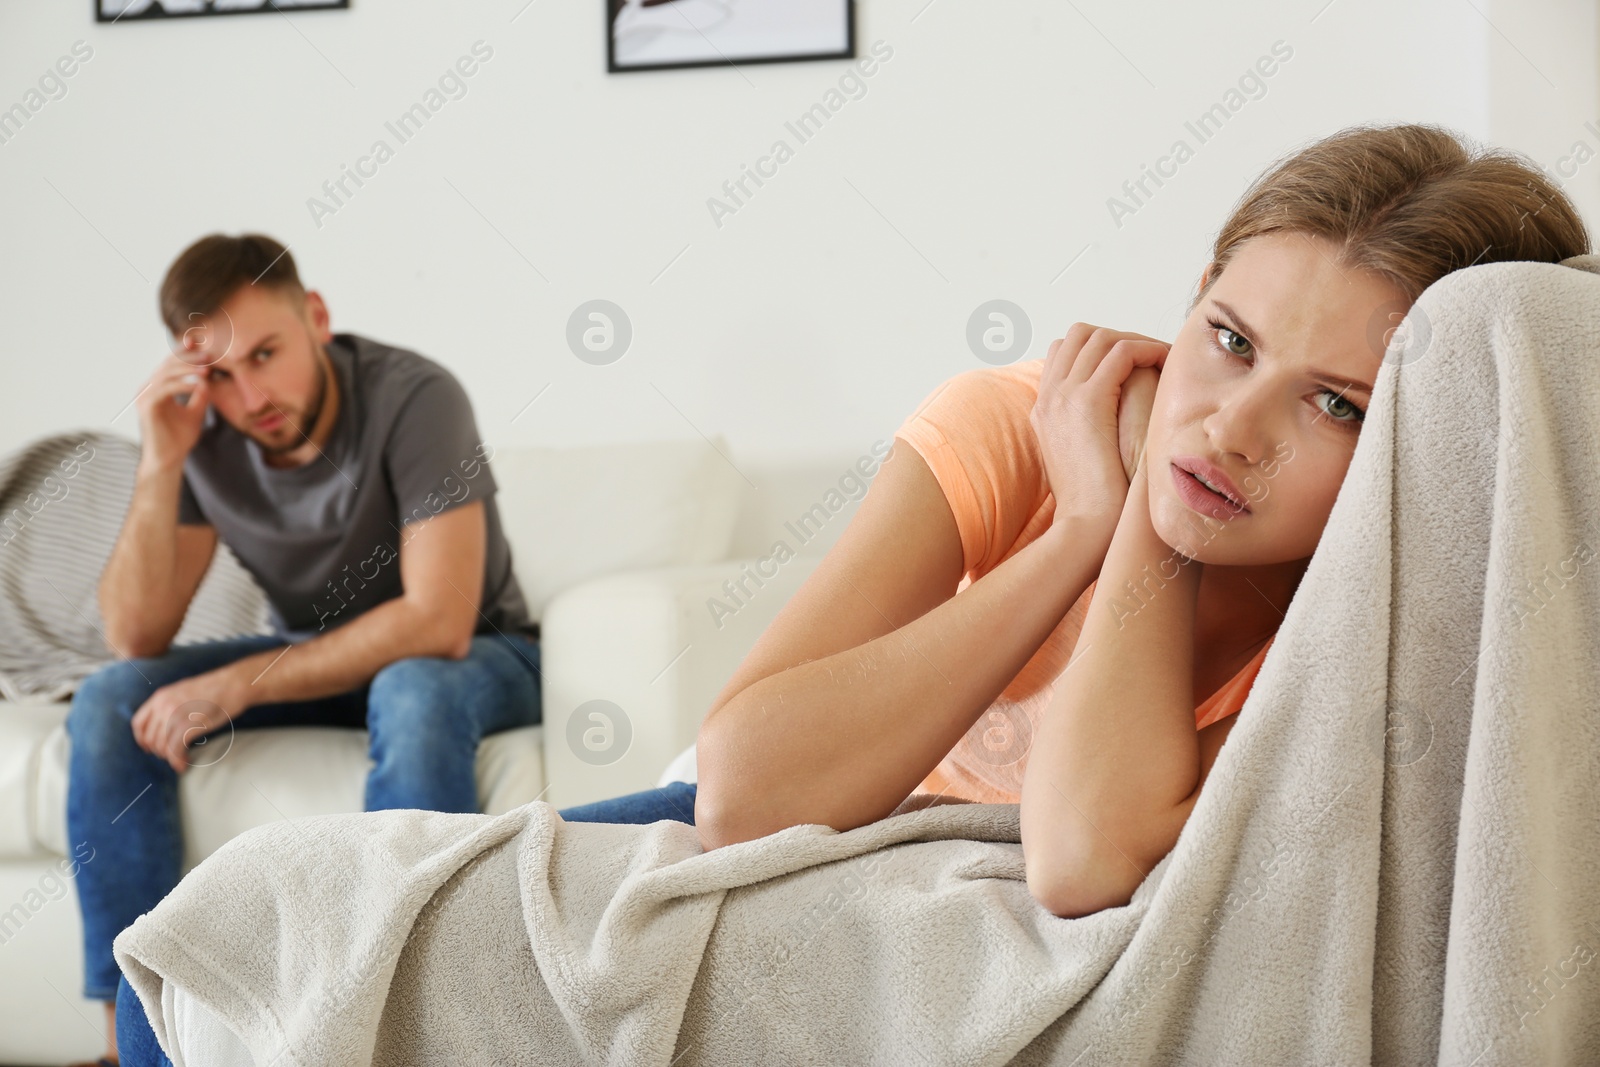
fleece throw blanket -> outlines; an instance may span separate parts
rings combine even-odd
[[[1389,350],[1351,468],[1298,594],[1181,838],[1125,906],[1074,920],[1052,917],[1028,895],[1014,805],[948,805],[907,812],[845,833],[810,825],[703,854],[690,827],[568,824],[540,801],[496,817],[399,812],[303,819],[256,829],[220,849],[115,941],[116,957],[166,1043],[171,984],[238,1035],[259,1065],[498,1063],[658,1065],[795,1064],[1572,1064],[1600,1062],[1600,541],[1600,258],[1560,264],[1494,263],[1452,273],[1421,296]]]
[[[97,583],[118,535],[132,495],[140,445],[124,437],[100,431],[81,431],[42,438],[0,459],[0,697],[11,700],[51,701],[72,693],[84,677],[119,657],[107,644],[97,602]],[[192,603],[176,642],[189,643],[266,630],[265,599],[258,586],[227,549],[220,543],[211,567]]]

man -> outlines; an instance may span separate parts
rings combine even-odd
[[[176,785],[190,763],[189,746],[220,729],[306,724],[367,728],[374,762],[366,782],[365,808],[476,812],[475,755],[482,736],[541,721],[538,626],[529,619],[493,498],[496,487],[466,394],[448,370],[420,355],[350,333],[333,334],[321,295],[303,288],[288,250],[268,236],[216,234],[195,242],[169,267],[159,294],[161,313],[175,346],[138,397],[142,447],[133,499],[98,589],[108,645],[124,660],[88,678],[73,700],[67,819],[71,840],[92,843],[98,859],[77,875],[85,938],[85,996],[106,1002],[111,1063],[116,1061],[114,936],[178,884],[183,853]],[[170,648],[220,537],[268,594],[273,635]]]

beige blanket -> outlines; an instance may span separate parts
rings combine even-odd
[[[951,805],[906,813],[848,833],[807,825],[704,855],[690,827],[568,824],[541,802],[496,817],[393,812],[299,820],[255,830],[228,844],[115,941],[116,955],[166,1043],[162,984],[175,983],[239,1034],[260,1065],[585,1064],[1459,1064],[1600,1063],[1600,521],[1600,259],[1569,264],[1491,264],[1455,273],[1425,292],[1390,352],[1348,476],[1314,560],[1181,839],[1126,906],[1074,921],[1051,917],[1026,892],[1015,806]]]

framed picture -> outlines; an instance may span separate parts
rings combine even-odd
[[[854,0],[606,0],[609,73],[739,64],[855,58]]]
[[[96,0],[96,22],[108,23],[149,19],[276,12],[293,10],[348,9],[350,0]]]

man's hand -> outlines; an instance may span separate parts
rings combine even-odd
[[[155,469],[171,469],[180,467],[197,442],[204,425],[204,417],[208,404],[207,382],[204,368],[197,360],[198,353],[193,335],[186,332],[181,341],[181,346],[162,361],[137,398],[143,446],[141,462]]]
[[[134,737],[141,748],[167,761],[180,775],[190,767],[188,745],[228,723],[250,705],[248,682],[240,679],[230,666],[188,678],[160,688],[140,707],[131,720]]]

